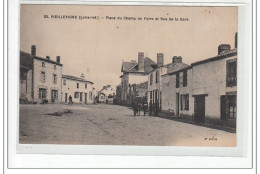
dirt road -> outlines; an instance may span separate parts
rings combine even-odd
[[[197,146],[235,146],[236,142],[236,134],[179,122],[156,117],[144,116],[133,117],[133,113],[132,110],[126,107],[114,105],[75,105],[71,106],[55,104],[57,105],[45,104],[47,105],[20,105],[20,116],[19,120],[20,126],[20,138],[19,136],[20,143],[33,144],[72,144],[105,145],[152,145]]]

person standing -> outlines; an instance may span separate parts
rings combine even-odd
[[[144,115],[145,117],[146,113],[148,106],[146,99],[143,104],[143,109]]]
[[[151,101],[150,100],[149,111],[149,116],[152,116],[153,106]]]
[[[155,115],[158,116],[159,108],[159,104],[158,100],[156,100],[155,105]]]
[[[69,101],[68,105],[72,105],[73,103],[71,95],[69,97]]]
[[[137,108],[135,100],[134,102],[133,100],[132,107],[134,114],[135,117],[137,113]]]

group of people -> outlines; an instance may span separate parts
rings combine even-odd
[[[134,116],[140,116],[141,111],[145,112],[144,113],[144,117],[145,116],[147,111],[149,110],[149,116],[158,116],[159,110],[159,101],[157,100],[156,99],[155,103],[150,102],[149,108],[148,109],[148,104],[146,100],[141,103],[139,103],[136,101],[133,102],[132,106],[134,114]]]

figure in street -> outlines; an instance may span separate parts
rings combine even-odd
[[[71,95],[70,94],[69,99],[68,105],[72,105],[73,103]]]
[[[152,101],[150,101],[149,110],[149,116],[152,116],[153,106]]]
[[[146,114],[146,110],[147,112],[148,106],[146,99],[143,103],[143,107],[144,117]]]

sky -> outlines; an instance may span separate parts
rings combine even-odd
[[[137,60],[138,52],[144,52],[146,56],[150,58],[156,62],[157,53],[164,53],[164,64],[171,63],[173,56],[182,56],[184,63],[190,64],[194,62],[212,57],[217,55],[218,46],[221,44],[230,44],[232,49],[234,48],[235,34],[237,31],[237,7],[184,7],[162,6],[102,6],[80,5],[28,5],[22,4],[20,11],[20,50],[25,51],[30,53],[31,45],[36,45],[36,55],[42,57],[50,56],[51,60],[56,60],[56,56],[60,56],[63,67],[63,74],[76,76],[79,77],[83,72],[87,80],[94,82],[96,89],[100,90],[104,85],[111,85],[115,88],[120,83],[121,67],[122,61],[126,61]],[[51,18],[51,15],[70,15],[77,16],[77,19]],[[117,17],[141,17],[143,20],[118,20]],[[97,16],[99,19],[86,19],[80,20],[79,16]],[[178,21],[169,21],[170,18],[178,18]],[[180,18],[185,18],[189,21],[180,21]],[[167,21],[160,19],[162,17],[168,19]],[[153,18],[153,20],[145,20],[145,18]],[[48,18],[44,18],[44,14],[48,16]],[[158,16],[160,20],[155,20]]]

